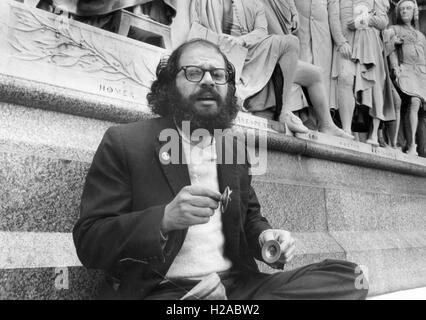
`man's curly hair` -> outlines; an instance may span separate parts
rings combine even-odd
[[[148,104],[152,111],[154,113],[164,117],[171,116],[173,112],[174,101],[172,101],[176,89],[175,82],[176,77],[179,71],[179,61],[184,51],[191,46],[199,45],[215,49],[223,58],[225,62],[226,68],[229,74],[228,89],[228,94],[232,94],[236,103],[235,90],[236,92],[235,81],[235,68],[225,55],[218,46],[204,39],[194,39],[183,44],[173,51],[170,56],[162,59],[158,65],[156,71],[157,80],[154,81],[151,87],[151,91],[147,95]]]

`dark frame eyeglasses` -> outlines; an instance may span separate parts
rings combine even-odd
[[[196,66],[189,65],[187,66],[182,66],[178,72],[182,70],[184,71],[185,77],[188,81],[197,83],[201,81],[204,77],[206,72],[209,72],[211,76],[213,81],[218,85],[223,85],[229,82],[230,78],[230,74],[228,70],[221,68],[206,69]]]

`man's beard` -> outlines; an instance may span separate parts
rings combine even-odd
[[[234,93],[228,89],[227,95],[224,100],[214,88],[204,88],[185,99],[174,87],[169,97],[169,101],[171,102],[171,113],[175,120],[177,125],[181,126],[183,121],[190,121],[191,134],[195,129],[206,129],[213,135],[215,129],[219,129],[224,130],[232,127],[239,109],[236,103],[236,99]],[[217,104],[217,110],[215,113],[207,114],[203,114],[197,111],[195,106],[196,100],[206,93],[212,94]]]

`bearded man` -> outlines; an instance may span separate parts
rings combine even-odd
[[[282,256],[272,267],[281,268],[293,258],[296,243],[288,231],[273,229],[260,211],[260,205],[251,184],[248,161],[222,161],[244,149],[244,145],[223,143],[212,133],[217,129],[229,128],[237,114],[235,91],[235,76],[233,67],[217,46],[204,40],[193,40],[182,45],[173,52],[167,62],[160,63],[148,100],[152,110],[163,117],[111,128],[107,131],[96,153],[87,177],[81,203],[81,217],[74,229],[74,240],[79,258],[86,267],[106,270],[111,288],[103,298],[146,299],[226,299],[360,299],[365,298],[368,290],[355,288],[356,279],[363,275],[356,272],[358,266],[347,261],[328,260],[291,271],[266,274],[259,271],[254,259],[262,260],[261,248],[266,242],[275,241]],[[178,135],[178,163],[167,162],[176,155],[162,151],[165,143],[161,138],[166,132]],[[203,129],[205,133],[194,138],[195,132]],[[190,130],[186,132],[184,123],[190,121]],[[228,135],[220,135],[226,142]]]

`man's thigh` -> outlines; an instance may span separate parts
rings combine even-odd
[[[326,260],[322,262],[305,266],[295,270],[270,274],[261,273],[249,276],[243,276],[237,280],[229,288],[227,292],[229,300],[238,300],[242,299],[253,300],[282,300],[305,299],[364,299],[369,291],[363,287],[359,288],[359,284],[367,285],[366,280],[362,281],[357,281],[363,276],[362,272],[356,264],[350,262],[337,260]]]

